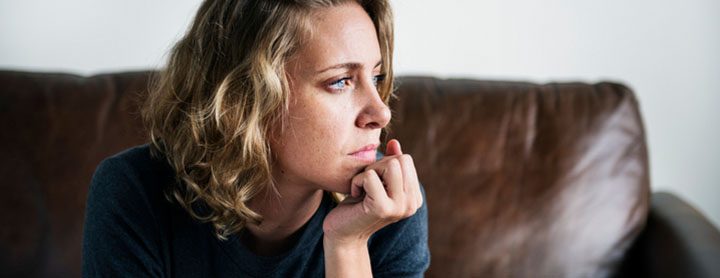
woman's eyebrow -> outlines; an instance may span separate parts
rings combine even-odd
[[[362,63],[352,62],[348,62],[350,63],[345,63],[334,65],[324,69],[317,71],[316,74],[319,74],[330,70],[337,69],[350,69],[352,70],[357,69],[362,67]],[[372,68],[376,68],[381,65],[382,65],[382,59],[381,61],[377,62],[375,66]]]

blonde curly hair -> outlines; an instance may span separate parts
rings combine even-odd
[[[176,173],[177,183],[170,187],[167,194],[169,199],[178,203],[196,220],[212,223],[218,237],[222,239],[241,230],[249,223],[259,224],[263,217],[246,206],[248,202],[260,192],[268,190],[276,192],[272,177],[273,153],[269,146],[269,135],[274,128],[282,124],[287,113],[289,89],[284,65],[300,47],[311,31],[309,19],[314,11],[338,5],[351,0],[206,0],[201,5],[190,28],[172,49],[167,66],[158,76],[142,108],[142,117],[149,132],[152,152],[164,156]],[[393,89],[392,57],[393,51],[393,18],[390,5],[386,0],[357,0],[374,22],[380,45],[383,71],[387,77],[378,90],[387,104]]]

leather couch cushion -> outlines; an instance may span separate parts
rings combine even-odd
[[[406,152],[413,155],[421,181],[426,188],[430,223],[429,241],[432,259],[428,277],[578,277],[611,275],[625,251],[642,227],[647,213],[649,192],[648,165],[644,131],[636,100],[630,90],[622,85],[607,83],[591,85],[578,83],[541,85],[517,82],[494,82],[470,80],[443,80],[424,77],[407,77],[400,80],[398,99],[392,106],[395,112],[390,138],[399,138]]]
[[[58,276],[79,277],[82,228],[87,187],[97,164],[104,158],[125,148],[145,141],[136,107],[141,92],[147,88],[148,72],[113,74],[85,77],[63,74],[8,72],[0,72],[0,119],[4,131],[0,133],[0,175],[3,179],[2,186],[0,218],[0,268],[7,276]]]

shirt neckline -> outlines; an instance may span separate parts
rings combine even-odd
[[[234,234],[229,236],[226,242],[217,241],[218,245],[230,259],[241,271],[253,276],[262,276],[273,270],[278,266],[304,255],[308,255],[310,250],[319,242],[321,242],[323,234],[322,227],[323,220],[333,206],[334,202],[329,193],[324,191],[321,203],[316,211],[310,219],[301,229],[297,242],[287,251],[281,254],[269,256],[264,256],[258,255],[249,250],[241,241],[239,234]]]

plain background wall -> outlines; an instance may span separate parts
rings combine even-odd
[[[419,0],[394,0],[396,19],[396,68],[398,74],[419,74],[443,77],[462,77],[540,82],[609,80],[622,82],[633,88],[638,96],[646,125],[650,150],[653,189],[671,191],[690,201],[710,217],[716,225],[720,222],[720,116],[720,56],[720,1],[714,0],[594,0],[484,0],[457,0],[441,1]],[[26,0],[22,1],[0,0],[0,68],[39,71],[62,71],[83,74],[154,68],[161,66],[172,43],[180,37],[191,19],[200,1],[180,0],[74,0],[56,1]]]

